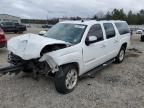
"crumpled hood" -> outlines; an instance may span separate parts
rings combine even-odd
[[[32,59],[40,57],[40,53],[43,48],[47,45],[62,44],[70,45],[69,43],[59,40],[52,39],[50,38],[44,37],[34,34],[23,34],[25,35],[21,35],[17,37],[15,37],[13,38],[8,41],[8,45],[7,46],[9,51],[12,52],[23,59],[26,60]]]

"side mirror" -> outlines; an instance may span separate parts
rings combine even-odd
[[[95,36],[88,36],[85,42],[87,46],[88,46],[93,43],[94,43],[99,39]]]

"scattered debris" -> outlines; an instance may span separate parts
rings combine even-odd
[[[140,54],[144,53],[135,48],[130,48],[132,49],[127,50],[126,57],[138,57],[142,55]]]
[[[86,85],[91,86],[91,84],[89,83]]]
[[[128,50],[131,51],[138,53],[144,53],[135,48],[131,48],[131,49]]]

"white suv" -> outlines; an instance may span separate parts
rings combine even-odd
[[[61,22],[52,27],[44,36],[40,36],[35,34],[27,34],[16,37],[11,39],[8,43],[8,49],[10,53],[9,56],[9,62],[15,65],[23,64],[24,68],[21,70],[28,73],[33,73],[35,77],[40,74],[49,75],[53,76],[55,80],[55,86],[57,91],[64,94],[68,93],[74,90],[74,89],[77,84],[79,77],[94,69],[105,66],[107,64],[111,61],[115,60],[115,62],[120,63],[123,61],[125,54],[125,50],[129,47],[130,43],[130,30],[127,23],[124,21],[95,21],[69,21]]]

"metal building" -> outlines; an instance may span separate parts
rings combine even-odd
[[[21,23],[21,18],[19,17],[14,16],[6,14],[0,14],[0,22],[12,22]]]

